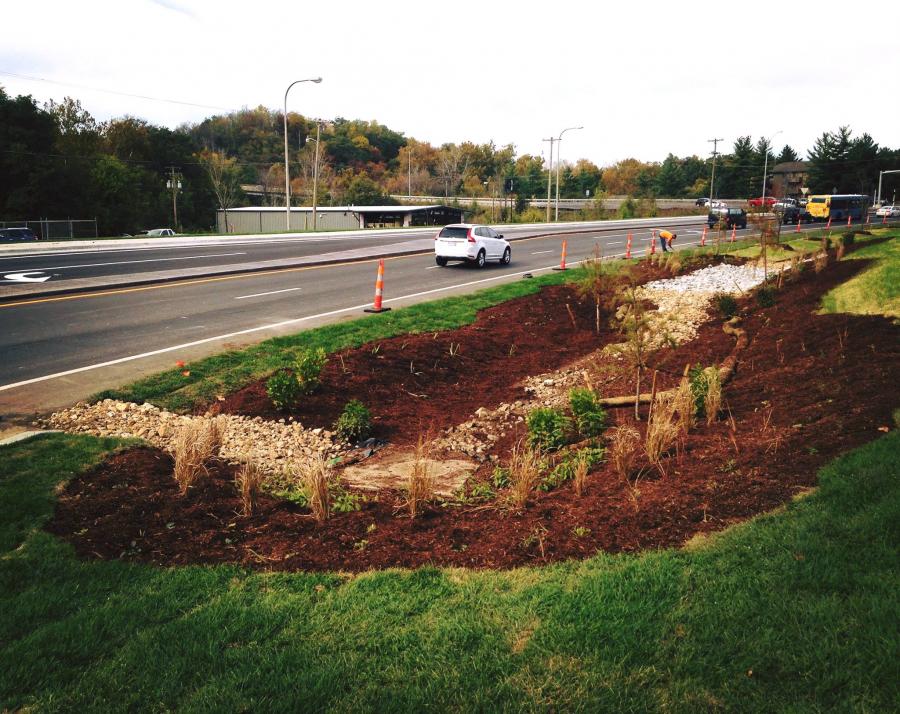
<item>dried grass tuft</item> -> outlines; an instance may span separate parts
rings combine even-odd
[[[824,271],[828,264],[829,259],[828,255],[827,250],[822,250],[815,254],[814,261],[814,271],[818,274]]]
[[[679,424],[676,420],[676,401],[671,393],[661,393],[657,396],[647,423],[647,431],[645,441],[645,451],[649,461],[662,471],[661,463],[663,455],[667,452],[676,441],[680,428]]]
[[[718,368],[714,367],[709,367],[704,370],[703,376],[705,381],[704,410],[706,417],[707,425],[711,425],[716,420],[722,404],[722,382]]]
[[[241,498],[242,506],[242,515],[250,516],[254,511],[261,488],[265,478],[265,473],[256,461],[247,460],[242,463],[235,476],[235,484]]]
[[[510,488],[510,498],[514,506],[520,509],[525,507],[529,496],[538,483],[542,466],[540,452],[527,446],[523,441],[519,441],[511,451],[508,465]]]
[[[434,481],[431,469],[431,446],[432,442],[430,438],[420,435],[415,449],[412,469],[409,475],[407,485],[407,504],[411,518],[416,518],[420,513],[423,505],[434,496]]]
[[[678,429],[686,436],[694,424],[694,419],[696,404],[690,380],[686,374],[680,382],[678,387],[675,391],[673,399],[673,409],[678,418]]]
[[[573,480],[574,490],[577,497],[581,497],[585,486],[589,469],[589,462],[587,456],[580,453],[576,460],[574,469]]]
[[[633,472],[639,451],[641,440],[641,434],[636,428],[622,425],[609,430],[610,439],[608,453],[615,470],[621,479],[627,481]]]
[[[223,424],[219,418],[203,419],[192,419],[181,429],[174,442],[174,477],[178,483],[182,494],[208,474],[207,464],[213,457],[217,456],[222,444]]]
[[[331,509],[331,500],[328,486],[331,470],[325,458],[321,453],[297,464],[296,471],[298,478],[307,497],[307,504],[317,523],[322,524],[328,519]]]

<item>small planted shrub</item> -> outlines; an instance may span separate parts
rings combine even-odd
[[[775,291],[772,287],[766,286],[761,286],[756,290],[755,297],[758,306],[762,308],[768,308],[774,306],[776,302],[775,295]]]
[[[586,439],[601,434],[606,425],[607,417],[606,412],[600,404],[594,391],[587,388],[573,388],[569,393],[570,407],[573,415],[575,427],[579,435]]]
[[[842,234],[842,242],[845,247],[853,245],[855,241],[856,232],[852,231],[848,231]]]
[[[309,394],[317,389],[320,384],[320,378],[321,372],[327,360],[326,354],[324,348],[318,348],[314,349],[305,349],[301,351],[295,362],[294,369],[294,373],[301,392],[303,394]]]
[[[541,479],[539,487],[543,491],[551,491],[567,481],[573,480],[576,492],[579,497],[587,475],[590,469],[602,460],[604,453],[603,448],[587,448],[573,453],[567,454],[560,463]]]
[[[295,374],[283,371],[276,373],[267,380],[266,387],[266,392],[276,409],[283,410],[288,409],[296,405],[301,395],[301,390]]]
[[[731,319],[737,312],[738,307],[736,299],[731,295],[727,293],[719,293],[714,296],[714,302],[716,309],[724,319]]]
[[[334,426],[335,432],[343,439],[351,443],[355,443],[368,437],[372,430],[372,420],[370,411],[363,403],[357,400],[350,400],[345,406]]]
[[[559,410],[551,408],[537,408],[529,413],[527,417],[528,441],[530,447],[543,451],[552,451],[558,449],[566,444],[568,434],[571,429],[571,420]]]

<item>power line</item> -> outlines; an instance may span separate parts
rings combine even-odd
[[[224,111],[230,111],[233,109],[214,105],[210,105],[178,100],[131,93],[79,84],[21,74],[0,70],[0,75],[12,77],[29,81],[47,83],[122,96],[185,106],[190,106],[199,108],[214,109]]]

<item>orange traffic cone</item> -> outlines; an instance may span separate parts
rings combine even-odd
[[[850,215],[848,215],[847,220],[847,226],[850,227],[851,225],[851,220],[852,216]]]
[[[649,251],[651,255],[655,254],[656,250],[656,230],[653,230],[650,241],[650,251]]]
[[[626,256],[625,254],[626,259],[631,259],[631,254],[632,240],[633,238],[631,233],[627,234],[626,251]]]
[[[382,306],[384,279],[384,260],[380,259],[378,265],[377,278],[376,278],[374,302],[372,308],[366,308],[363,312],[372,313],[379,313],[391,310],[391,308]]]
[[[736,224],[734,224],[732,228],[731,239],[730,237],[730,242],[733,243],[735,242],[736,234]]]
[[[799,233],[801,232],[801,219],[799,215],[798,214],[796,228],[796,232]]]
[[[826,227],[826,230],[830,230],[831,228],[832,219],[831,216],[829,216]]]
[[[707,232],[707,226],[704,226],[701,236],[700,245],[702,247],[706,246],[705,245],[706,238]]]
[[[563,239],[562,245],[560,266],[556,267],[552,269],[555,270],[563,271],[567,270],[566,264],[567,246],[567,241]]]

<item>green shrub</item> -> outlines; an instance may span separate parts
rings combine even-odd
[[[305,349],[301,351],[295,362],[294,373],[302,394],[308,394],[314,391],[320,385],[320,377],[321,371],[327,360],[326,354],[324,348],[318,348],[314,349]]]
[[[856,232],[852,231],[848,231],[842,234],[842,239],[843,244],[846,248],[851,245],[855,242],[855,238]]]
[[[776,292],[775,289],[767,286],[763,286],[758,288],[755,294],[757,304],[762,308],[766,308],[774,306],[776,301],[775,296]]]
[[[738,307],[736,299],[732,295],[725,293],[717,293],[714,297],[714,302],[717,310],[724,319],[731,319],[737,312]]]
[[[538,408],[529,413],[527,419],[528,436],[529,446],[545,451],[550,451],[558,449],[567,443],[567,436],[571,429],[571,420],[558,410],[550,408]]]
[[[574,478],[576,467],[580,458],[584,458],[587,462],[589,470],[603,459],[604,449],[600,448],[588,448],[566,454],[560,463],[542,478],[538,488],[543,491],[551,491],[563,483]]]
[[[570,406],[572,411],[577,432],[584,438],[598,436],[605,428],[607,417],[605,410],[598,402],[596,395],[592,390],[585,388],[575,388],[569,391]]]
[[[621,219],[630,219],[636,216],[638,208],[634,200],[630,197],[627,197],[620,205],[618,209],[618,217]]]
[[[276,373],[269,378],[266,384],[266,392],[276,409],[288,409],[296,405],[302,392],[296,376],[290,372],[282,371]]]
[[[335,423],[334,430],[338,436],[347,441],[354,443],[366,438],[370,435],[372,428],[371,414],[368,408],[358,400],[351,400],[345,406],[341,414]]]
[[[495,488],[500,489],[505,489],[510,485],[509,470],[499,466],[495,466],[492,475],[492,482]]]

